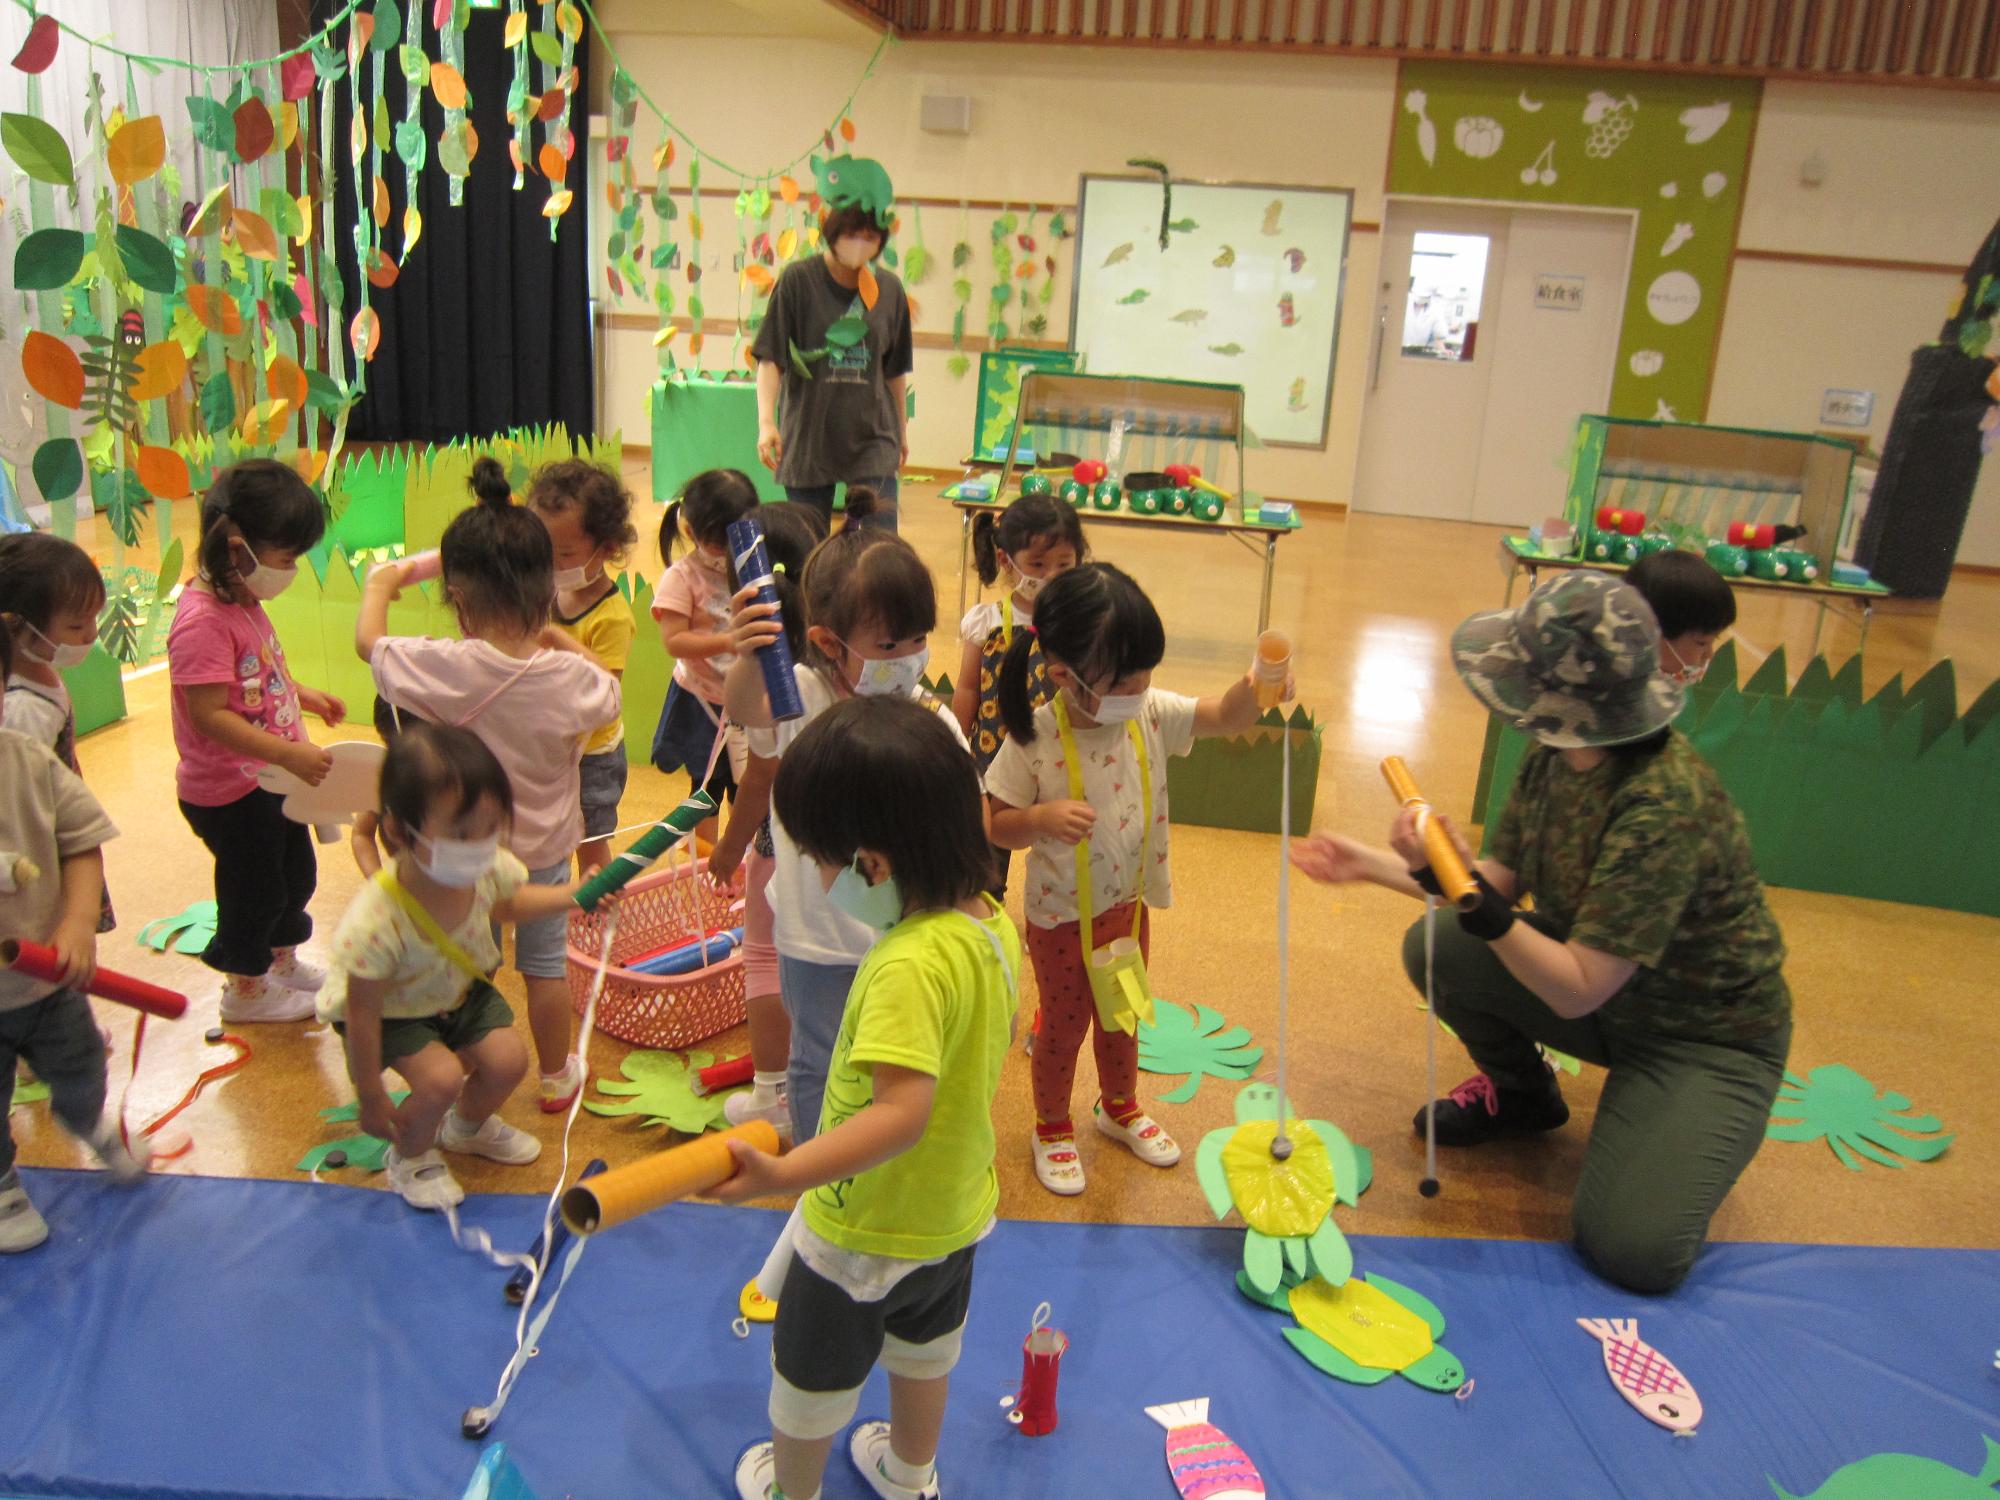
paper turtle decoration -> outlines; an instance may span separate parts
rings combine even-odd
[[[1272,1293],[1261,1292],[1240,1274],[1237,1287],[1252,1302],[1293,1316],[1298,1324],[1283,1333],[1289,1344],[1321,1372],[1355,1384],[1376,1385],[1396,1374],[1423,1388],[1448,1393],[1465,1385],[1465,1370],[1456,1355],[1436,1342],[1443,1336],[1445,1320],[1435,1305],[1414,1290],[1375,1273],[1336,1285],[1318,1276],[1289,1284]]]
[[[1277,1293],[1288,1271],[1297,1281],[1319,1276],[1335,1285],[1349,1278],[1353,1252],[1331,1216],[1336,1201],[1353,1206],[1372,1179],[1372,1156],[1328,1121],[1298,1119],[1288,1107],[1290,1156],[1278,1161],[1271,1149],[1277,1132],[1275,1087],[1255,1082],[1238,1091],[1234,1106],[1236,1125],[1206,1134],[1196,1153],[1197,1176],[1212,1211],[1221,1220],[1234,1209],[1247,1224],[1242,1269],[1250,1285],[1266,1295]]]

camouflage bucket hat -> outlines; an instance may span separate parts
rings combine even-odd
[[[1536,588],[1518,609],[1483,612],[1464,621],[1451,641],[1455,667],[1474,694],[1515,727],[1554,748],[1607,747],[1643,738],[1674,721],[1684,702],[1684,689],[1658,672],[1659,631],[1653,612],[1636,589],[1609,574],[1583,570],[1564,573]]]

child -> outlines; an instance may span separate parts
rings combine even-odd
[[[1627,571],[1625,580],[1642,595],[1655,614],[1660,631],[1660,672],[1685,688],[1703,680],[1719,639],[1736,623],[1735,592],[1706,559],[1691,552],[1671,548],[1642,558]]]
[[[709,856],[709,875],[720,885],[729,885],[739,867],[744,869],[745,926],[744,957],[750,1049],[754,1071],[751,1090],[731,1093],[724,1101],[724,1114],[733,1126],[761,1117],[788,1137],[792,1131],[785,1083],[791,1032],[780,994],[778,953],[773,941],[774,916],[767,889],[774,869],[774,850],[768,816],[771,786],[778,766],[778,736],[773,729],[746,730],[747,765],[724,832]],[[811,552],[826,536],[824,519],[815,507],[790,501],[761,506],[758,512],[780,602],[785,637],[795,661],[804,653],[804,616],[799,583]]]
[[[780,758],[810,719],[837,701],[854,696],[918,696],[936,616],[935,588],[929,571],[906,541],[869,522],[878,502],[872,490],[857,486],[848,490],[845,525],[812,553],[801,578],[806,625],[804,658],[794,668],[805,716],[776,726],[768,748]],[[791,1025],[786,1087],[794,1139],[803,1143],[816,1129],[829,1058],[854,974],[877,934],[830,904],[810,861],[802,855],[778,818],[772,821],[774,868],[770,888],[783,1003]],[[740,656],[729,672],[727,700],[731,718],[753,729],[773,727],[760,668],[751,652],[778,632],[768,608],[739,593],[732,644]],[[946,720],[962,741],[948,706],[924,693],[921,700]],[[899,796],[899,788],[883,787],[877,795]]]
[[[403,584],[403,565],[383,565],[369,574],[356,629],[356,651],[370,663],[378,693],[389,702],[435,723],[471,728],[489,747],[507,773],[515,797],[511,845],[536,885],[568,885],[571,855],[583,834],[579,766],[585,738],[620,713],[620,685],[570,637],[547,629],[555,591],[553,553],[549,532],[527,509],[513,506],[505,474],[492,458],[480,458],[470,480],[478,502],[452,520],[440,543],[442,582],[465,638],[451,641],[387,636],[387,611]],[[541,1109],[552,1114],[566,1109],[583,1085],[583,1062],[570,1051],[572,1021],[566,986],[566,924],[562,910],[515,920],[515,965],[523,976],[540,1071]]]
[[[83,991],[95,972],[95,937],[102,899],[102,845],[117,833],[84,783],[30,736],[0,727],[0,851],[10,863],[22,857],[32,861],[41,875],[0,894],[0,931],[45,942],[65,967],[58,984],[0,969],[0,1254],[31,1250],[47,1239],[48,1227],[28,1198],[14,1165],[15,1149],[7,1119],[13,1096],[17,1058],[27,1058],[48,1086],[55,1118],[99,1155],[114,1183],[130,1183],[145,1173],[147,1152],[142,1138],[136,1155],[123,1145],[116,1123],[101,1120],[108,1086],[104,1044]],[[0,631],[0,677],[14,666],[12,641]],[[11,698],[0,712],[0,726],[12,712]]]
[[[725,735],[725,749],[709,770],[722,713],[723,677],[731,664],[728,526],[759,507],[755,486],[741,471],[714,469],[695,476],[665,512],[658,541],[665,568],[651,607],[667,650],[675,659],[672,681],[656,731],[651,760],[661,771],[685,770],[693,783],[706,789],[720,806],[726,797],[733,799],[743,770],[744,740],[734,724]],[[713,818],[702,825],[700,835],[713,840],[717,829]],[[684,540],[691,545],[689,554],[675,562],[674,555]]]
[[[728,1202],[775,1194],[805,1194],[787,1231],[792,1247],[773,1334],[772,1442],[747,1449],[735,1470],[740,1500],[817,1498],[831,1438],[855,1415],[862,1385],[878,1360],[890,1373],[890,1422],[864,1422],[850,1434],[849,1454],[871,1489],[885,1500],[937,1500],[935,1461],[950,1372],[958,1356],[969,1301],[975,1247],[992,1226],[998,1195],[991,1110],[1014,1014],[1021,940],[998,904],[982,892],[989,865],[976,772],[939,715],[893,697],[840,703],[823,713],[796,740],[777,773],[776,810],[837,907],[879,936],[845,1003],[816,1138],[779,1158],[731,1141],[738,1172],[716,1195]]]
[[[71,772],[82,775],[76,752],[75,714],[60,670],[81,664],[97,639],[97,618],[105,603],[105,587],[95,562],[73,542],[48,533],[28,532],[0,536],[0,617],[13,646],[13,667],[5,681],[7,726],[45,744]],[[107,892],[103,899],[97,932],[110,932],[116,924]]]
[[[1137,1042],[1131,1034],[1107,1027],[1097,1013],[1086,971],[1085,910],[1091,919],[1092,949],[1135,935],[1143,955],[1149,944],[1148,909],[1169,906],[1167,757],[1188,754],[1196,737],[1242,733],[1254,724],[1259,709],[1249,672],[1222,695],[1197,700],[1149,686],[1164,652],[1164,628],[1150,600],[1130,577],[1111,565],[1088,563],[1053,580],[1037,599],[1036,632],[1057,697],[1037,709],[1029,688],[1030,637],[1018,636],[1002,667],[997,695],[1008,738],[986,774],[995,844],[1031,850],[1026,890],[1027,940],[1040,994],[1041,1024],[1031,1062],[1037,1124],[1032,1148],[1037,1178],[1051,1192],[1072,1196],[1085,1188],[1069,1109],[1076,1057],[1084,1037],[1094,1027],[1100,1098],[1093,1112],[1097,1129],[1150,1164],[1167,1168],[1179,1160],[1179,1146],[1140,1109],[1136,1094]],[[1077,846],[1086,843],[1091,887],[1079,896]]]
[[[1088,548],[1076,510],[1056,497],[1020,496],[996,518],[990,512],[978,515],[973,524],[973,548],[980,582],[990,587],[1005,573],[1010,587],[997,601],[976,603],[961,622],[962,653],[952,705],[982,773],[992,762],[1006,733],[997,706],[998,671],[1018,629],[1031,629],[1034,600],[1048,580],[1086,560]],[[1029,686],[1035,707],[1047,702],[1050,694],[1039,649],[1030,650]],[[994,846],[995,876],[988,892],[1004,899],[1011,862],[1011,851]]]
[[[527,500],[550,534],[555,570],[554,626],[579,643],[613,678],[621,681],[636,628],[631,606],[605,570],[620,565],[638,534],[630,522],[631,496],[609,471],[579,459],[549,464],[534,475]],[[606,863],[628,774],[622,716],[597,729],[586,743],[579,770],[584,839],[577,852],[579,865],[585,874]]]
[[[392,1143],[384,1161],[388,1183],[417,1209],[440,1209],[461,1203],[463,1192],[436,1148],[518,1165],[536,1161],[542,1148],[534,1137],[503,1122],[496,1112],[526,1074],[527,1052],[512,1029],[513,1012],[488,979],[501,960],[492,919],[528,922],[564,914],[575,887],[529,884],[525,864],[499,843],[514,810],[511,787],[498,757],[470,730],[411,722],[388,749],[381,773],[381,834],[394,859],[357,893],[336,930],[318,1014],[342,1034],[364,1131]],[[401,1074],[411,1091],[400,1107],[392,1103],[381,1076],[385,1066]]]
[[[256,458],[218,472],[202,503],[197,575],[182,591],[168,638],[179,803],[185,818],[215,858],[216,931],[202,959],[224,975],[220,1017],[226,1023],[286,1022],[310,1019],[323,971],[299,959],[297,949],[313,932],[306,906],[316,887],[317,871],[311,831],[283,816],[281,797],[254,782],[261,764],[276,764],[315,786],[327,775],[331,757],[306,739],[300,712],[312,712],[330,727],[342,722],[346,708],[338,697],[294,682],[262,602],[280,595],[296,577],[296,558],[318,544],[326,519],[321,500],[288,465]]]

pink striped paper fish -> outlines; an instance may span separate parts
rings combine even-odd
[[[1578,1325],[1601,1341],[1606,1372],[1622,1396],[1649,1420],[1678,1434],[1694,1432],[1703,1415],[1702,1403],[1691,1384],[1670,1360],[1639,1338],[1636,1319],[1579,1319]]]
[[[1232,1439],[1208,1421],[1209,1398],[1145,1408],[1148,1415],[1166,1429],[1165,1450],[1171,1477],[1184,1500],[1250,1500],[1267,1495],[1264,1483],[1256,1467]]]

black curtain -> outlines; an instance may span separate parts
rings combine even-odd
[[[506,106],[514,55],[503,46],[504,10],[474,10],[465,37],[465,75],[479,146],[458,207],[449,203],[449,178],[436,159],[445,114],[427,87],[421,91],[421,114],[429,153],[418,183],[423,234],[391,288],[369,287],[370,304],[381,314],[381,343],[366,372],[367,392],[350,415],[350,439],[439,443],[559,420],[578,436],[593,430],[593,374],[588,307],[587,46],[574,49],[579,75],[569,121],[577,143],[566,184],[575,194],[554,241],[542,212],[549,184],[530,168],[521,192],[514,192]],[[353,251],[354,171],[347,146],[352,118],[347,78],[335,87],[336,238],[349,322],[358,308],[361,276]],[[390,141],[384,141],[382,175],[389,191],[389,218],[380,234],[393,260],[402,254],[405,170]],[[392,129],[401,122],[404,85],[396,53],[387,54],[383,87]],[[373,119],[372,57],[364,56],[360,68],[363,117]],[[314,26],[322,25],[338,8],[331,0],[314,0]],[[437,36],[426,28],[425,49],[437,61]],[[530,89],[542,71],[531,63]],[[543,139],[537,125],[530,150]]]

